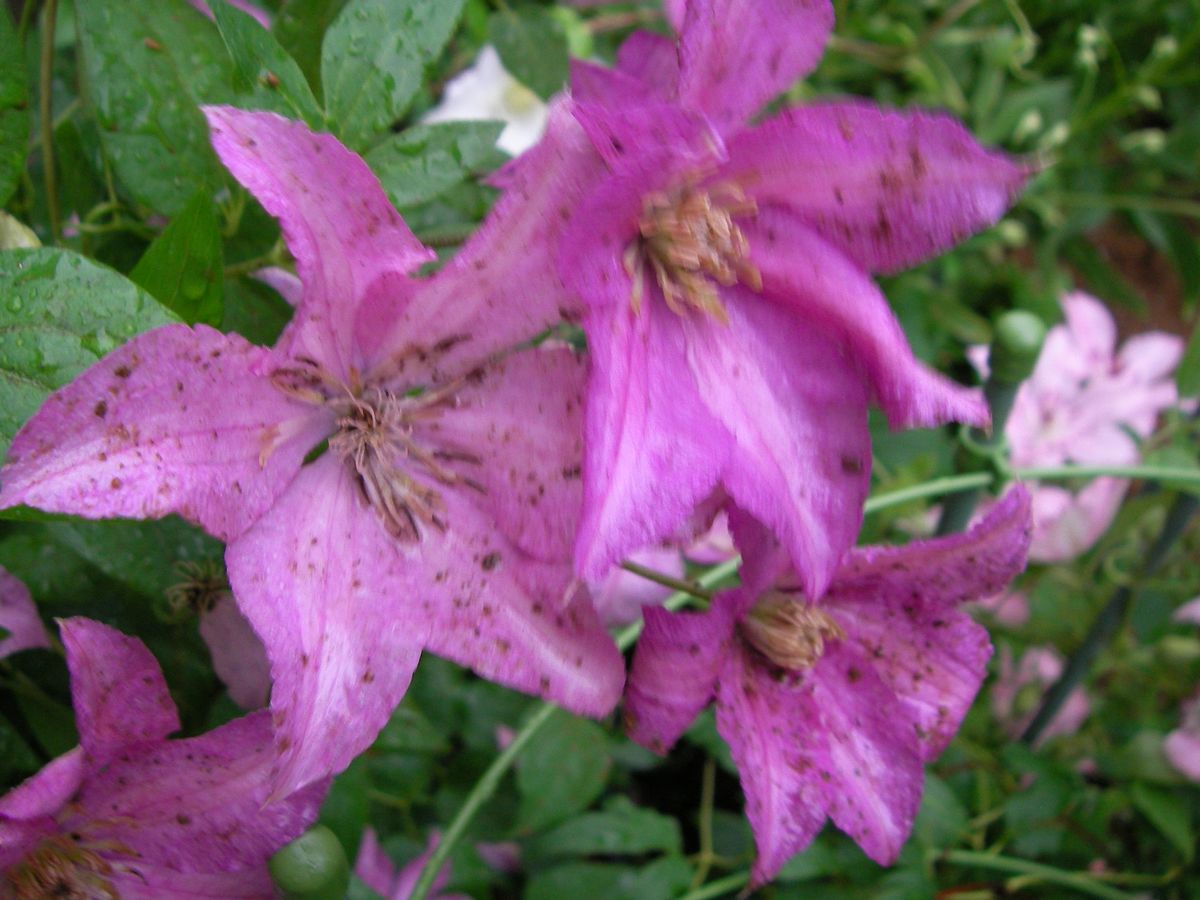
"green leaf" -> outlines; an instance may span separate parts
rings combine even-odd
[[[324,115],[298,65],[270,32],[263,28],[253,17],[221,0],[210,2],[219,30],[235,66],[235,87],[250,94],[238,104],[244,108],[270,110],[291,118],[303,120],[316,129],[324,127]]]
[[[536,831],[561,821],[589,806],[602,791],[611,765],[606,732],[596,724],[560,711],[553,715],[517,760],[517,784],[520,796],[516,827],[527,832]]]
[[[327,31],[322,47],[321,70],[326,109],[339,137],[353,149],[362,150],[404,114],[421,83],[425,65],[441,52],[457,24],[464,0],[441,0],[435,4],[426,0],[351,0]]]
[[[925,847],[942,849],[952,847],[967,829],[969,817],[966,809],[946,783],[932,774],[927,774],[924,795],[913,828],[914,835]]]
[[[191,195],[201,184],[213,190],[221,183],[222,171],[209,144],[207,126],[197,104],[232,101],[231,64],[216,27],[183,0],[157,0],[153,3],[130,3],[125,0],[91,0],[75,5],[83,57],[82,70],[86,91],[95,109],[103,147],[121,183],[136,200],[168,216],[182,209]]]
[[[640,869],[631,866],[597,863],[576,863],[559,866],[533,875],[529,880],[524,895],[525,900],[560,900],[564,897],[602,897],[608,900],[666,900],[680,895],[688,889],[692,871],[686,860],[677,856],[661,858]]]
[[[399,208],[429,201],[464,180],[496,155],[495,142],[504,126],[502,122],[452,122],[415,126],[381,143],[366,154],[366,160],[380,180],[392,203]]]
[[[173,516],[164,519],[144,522],[131,520],[50,522],[45,525],[46,531],[57,542],[68,548],[111,578],[150,599],[162,599],[168,589],[183,580],[176,563],[192,561],[221,560],[222,544],[195,527]]]
[[[1062,247],[1062,253],[1065,259],[1080,272],[1090,291],[1096,295],[1119,304],[1143,316],[1147,313],[1147,304],[1141,293],[1110,265],[1095,246],[1087,238],[1080,236],[1065,242]]]
[[[675,819],[652,810],[638,807],[624,797],[615,797],[602,812],[588,813],[572,818],[530,842],[528,853],[539,856],[604,855],[638,855],[656,852],[678,854],[682,852],[682,841],[679,825]]]
[[[22,679],[14,689],[18,707],[30,730],[45,752],[53,757],[61,756],[79,743],[71,708],[55,700],[30,679]]]
[[[488,22],[489,42],[495,46],[505,68],[519,81],[545,100],[563,88],[569,73],[569,60],[566,36],[559,21],[545,9],[529,8],[516,12],[506,10],[493,13]]]
[[[1200,392],[1200,318],[1198,318],[1182,359],[1176,371],[1176,382],[1179,394],[1185,397],[1193,396]]]
[[[0,784],[15,784],[37,771],[40,767],[38,757],[12,724],[4,715],[0,713]]]
[[[209,191],[199,190],[150,246],[130,274],[129,278],[190,324],[199,322],[219,327],[223,317],[224,268],[220,228],[215,207]]]
[[[177,321],[176,317],[141,289],[117,273],[69,251],[43,248],[30,250],[13,250],[0,254],[0,370],[0,456],[4,453],[17,429],[36,411],[51,391],[62,386],[121,343],[147,329]]]
[[[7,11],[0,11],[0,206],[7,204],[15,189],[25,165],[30,122],[28,85],[24,54]]]
[[[346,5],[347,0],[285,0],[274,20],[272,31],[285,51],[297,62],[309,85],[315,89],[320,84],[321,54],[321,43],[327,29]]]
[[[1186,862],[1190,863],[1194,857],[1196,839],[1192,825],[1191,806],[1186,795],[1164,789],[1151,787],[1141,783],[1135,783],[1130,791],[1133,804],[1155,827],[1165,837],[1179,850]]]

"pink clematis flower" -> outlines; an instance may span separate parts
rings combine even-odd
[[[373,829],[368,826],[364,831],[355,864],[354,870],[359,879],[386,900],[408,900],[425,866],[439,842],[440,836],[436,831],[430,835],[426,850],[413,859],[398,871],[380,844]],[[441,893],[442,889],[452,876],[448,862],[439,872],[433,883],[431,897],[437,900],[470,900],[466,895]]]
[[[1086,465],[1132,465],[1141,461],[1134,435],[1144,439],[1152,433],[1161,412],[1177,403],[1177,393],[1172,374],[1184,351],[1181,338],[1164,332],[1147,332],[1130,338],[1117,350],[1115,321],[1102,302],[1086,294],[1074,292],[1060,298],[1065,322],[1049,330],[1033,374],[1019,388],[1006,428],[1013,465],[1020,467],[1058,466],[1070,463]],[[1041,562],[1070,561],[1091,547],[1110,525],[1119,508],[1129,484],[1125,479],[1097,478],[1076,493],[1057,485],[1038,485],[1031,489],[1035,530],[1029,558]],[[986,350],[979,348],[970,355],[977,368],[986,373]]]
[[[24,649],[46,648],[50,646],[47,633],[28,590],[22,582],[0,566],[0,659]]]
[[[1200,782],[1200,692],[1187,700],[1181,706],[1180,727],[1170,732],[1163,741],[1163,751],[1167,759],[1175,769],[1192,781]]]
[[[646,628],[636,648],[626,698],[630,736],[658,753],[670,747],[704,706],[715,699],[718,730],[729,745],[740,774],[758,852],[751,884],[768,882],[789,858],[812,840],[828,816],[880,864],[893,862],[910,831],[922,791],[923,763],[935,757],[954,735],[982,681],[991,649],[986,631],[958,608],[962,603],[997,591],[1023,568],[1029,539],[1029,495],[1018,485],[967,533],[898,547],[869,547],[850,551],[821,601],[812,602],[787,566],[786,555],[753,523],[733,523],[745,560],[742,588],[717,595],[708,611],[697,614],[646,610]]]
[[[271,214],[278,217],[299,270],[297,315],[272,351],[203,327],[168,326],[142,335],[113,353],[52,397],[14,440],[0,501],[89,516],[157,517],[176,511],[229,543],[226,560],[232,590],[270,657],[281,794],[342,768],[368,746],[404,694],[423,646],[515,688],[538,694],[583,714],[605,715],[618,701],[624,674],[621,656],[571,575],[570,554],[580,499],[582,364],[570,350],[509,353],[558,318],[562,291],[551,268],[524,249],[537,243],[581,154],[565,154],[561,140],[531,150],[490,220],[432,280],[415,281],[406,274],[433,256],[412,235],[363,161],[332,138],[274,115],[216,107],[206,110],[218,156]]]
[[[867,403],[880,405],[892,427],[927,426],[952,420],[986,425],[987,408],[977,393],[959,387],[918,362],[871,273],[896,271],[927,258],[998,219],[1022,185],[1028,171],[977,144],[959,123],[939,113],[888,111],[860,101],[824,102],[785,110],[750,128],[745,123],[762,105],[816,65],[834,20],[829,1],[699,0],[667,7],[679,41],[639,32],[622,47],[614,70],[576,62],[573,77],[574,112],[609,171],[579,203],[560,244],[559,265],[565,282],[583,299],[592,367],[586,419],[585,508],[577,544],[577,566],[590,579],[633,550],[666,539],[715,486],[721,486],[740,507],[768,525],[788,549],[809,595],[820,596],[859,530],[871,463]]]
[[[121,897],[127,900],[214,897],[273,899],[275,892],[265,864],[270,855],[303,832],[314,821],[327,784],[315,784],[279,802],[267,803],[271,788],[272,734],[266,711],[238,719],[199,737],[169,741],[166,736],[181,726],[157,661],[140,642],[92,620],[75,618],[61,624],[81,745],[48,764],[43,770],[0,799],[0,894],[6,897]]]

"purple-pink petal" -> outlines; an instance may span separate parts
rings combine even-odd
[[[625,698],[625,721],[630,738],[660,754],[666,752],[712,699],[734,634],[734,611],[738,602],[724,600],[721,595],[710,610],[702,613],[671,613],[657,607],[645,610],[645,626],[636,647]]]
[[[48,635],[28,590],[20,580],[0,567],[0,629],[7,633],[0,637],[0,659],[21,650],[49,647]]]
[[[83,617],[63,620],[60,629],[71,679],[72,698],[80,741],[90,767],[100,767],[130,745],[162,740],[181,727],[178,715],[157,661],[142,642],[95,621]]]
[[[418,242],[385,195],[380,184],[365,162],[330,135],[311,132],[306,125],[269,113],[214,106],[204,108],[211,130],[214,149],[231,172],[280,223],[304,288],[304,303],[288,333],[288,355],[311,357],[339,377],[347,378],[352,367],[361,366],[352,341],[359,302],[372,282],[383,273],[408,273],[434,256]]]
[[[899,324],[878,287],[859,266],[805,224],[789,214],[765,210],[745,229],[751,250],[751,258],[762,273],[764,296],[791,307],[792,315],[808,327],[821,329],[833,340],[843,342],[847,357],[860,367],[872,387],[874,398],[885,413],[892,428],[930,426],[953,420],[985,427],[989,420],[987,406],[978,391],[965,389],[917,361]]]
[[[226,559],[231,585],[242,610],[266,646],[274,685],[271,702],[278,759],[274,794],[281,797],[327,774],[340,772],[371,743],[405,693],[427,636],[417,616],[422,593],[409,591],[404,556],[365,501],[351,469],[328,454],[302,470],[289,489],[255,527],[227,549]],[[401,617],[410,606],[415,614]]]
[[[936,254],[1000,219],[1022,187],[1030,171],[997,152],[983,148],[958,121],[939,113],[887,111],[867,102],[847,101],[812,104],[791,108],[729,139],[729,162],[722,174],[746,183],[760,207],[777,206],[790,211],[858,265],[869,271],[896,272]]]
[[[717,728],[730,749],[739,772],[746,801],[745,811],[754,834],[757,856],[752,869],[752,884],[757,886],[770,881],[789,858],[812,841],[824,823],[831,793],[825,777],[831,777],[832,767],[820,728],[821,715],[809,687],[779,684],[764,671],[754,651],[740,644],[734,647],[717,674]]]
[[[203,326],[169,325],[141,335],[104,358],[70,384],[54,393],[14,438],[0,493],[0,506],[27,504],[44,510],[92,517],[156,518],[176,512],[224,540],[235,538],[268,508],[293,475],[308,450],[322,439],[330,422],[309,408],[287,398],[265,376],[273,364],[271,352]]]
[[[680,31],[680,66],[679,99],[684,106],[704,112],[725,133],[740,126],[768,101],[815,68],[834,24],[834,12],[830,0],[695,0],[687,5]]]
[[[120,756],[84,784],[63,826],[89,838],[118,842],[149,863],[180,872],[238,871],[261,865],[277,848],[299,836],[315,817],[328,783],[314,785],[279,802],[269,803],[270,775],[274,761],[269,715],[263,711],[233,721],[199,737],[163,742],[158,747],[142,747]]]
[[[686,337],[679,318],[650,296],[639,316],[628,306],[628,277],[612,285],[612,303],[592,308],[587,320],[592,367],[585,421],[584,506],[576,544],[576,567],[584,579],[596,580],[631,552],[669,537],[716,485],[731,451],[732,439],[725,427],[709,412],[689,373]]]
[[[270,667],[263,644],[236,604],[231,594],[223,593],[211,608],[200,612],[199,618],[199,632],[209,649],[215,674],[225,685],[232,700],[244,709],[253,710],[266,705],[271,691]]]
[[[824,592],[843,554],[853,545],[861,523],[861,508],[869,487],[871,460],[870,438],[867,426],[867,393],[857,366],[843,354],[838,341],[780,307],[763,301],[745,288],[723,290],[729,322],[723,325],[700,315],[682,320],[689,368],[708,410],[733,435],[732,451],[721,481],[737,505],[768,525],[790,551],[810,597]]]

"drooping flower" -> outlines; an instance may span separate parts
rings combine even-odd
[[[46,631],[28,590],[20,580],[0,566],[0,659],[22,650],[49,647],[49,641]]]
[[[1134,465],[1141,460],[1136,438],[1150,436],[1162,411],[1177,403],[1177,393],[1172,374],[1183,353],[1182,339],[1164,332],[1147,332],[1129,338],[1117,350],[1115,322],[1102,301],[1078,291],[1060,298],[1065,322],[1049,330],[1033,373],[1019,388],[1005,430],[1014,467],[1048,467],[1066,465]],[[1095,478],[1077,493],[1058,485],[1032,485],[1034,534],[1029,558],[1041,562],[1069,561],[1090,548],[1108,528],[1119,509],[1129,483],[1125,478]],[[986,350],[977,349],[970,355],[977,368],[987,373]]]
[[[380,844],[373,829],[367,826],[363,834],[354,868],[355,874],[370,888],[387,900],[408,900],[426,864],[437,846],[440,836],[435,832],[430,835],[426,850],[413,859],[398,871]],[[440,900],[469,900],[466,895],[440,893],[452,875],[448,862],[439,872],[433,883],[431,896]]]
[[[781,537],[810,595],[820,595],[859,529],[871,462],[866,405],[877,402],[893,427],[988,421],[983,400],[919,364],[870,273],[902,270],[997,220],[1027,177],[1023,168],[977,144],[957,121],[935,113],[887,111],[863,102],[824,102],[793,108],[746,128],[747,118],[816,64],[834,19],[829,0],[801,3],[754,0],[697,0],[667,8],[680,33],[677,44],[661,36],[637,33],[620,49],[615,70],[578,62],[573,73],[574,112],[609,171],[578,204],[561,243],[559,261],[564,281],[583,299],[592,370],[588,396],[584,510],[576,561],[584,577],[595,577],[636,548],[664,540],[716,484]]]
[[[1007,735],[1014,739],[1022,733],[1036,714],[1036,705],[1047,689],[1062,675],[1064,660],[1057,650],[1050,646],[1029,647],[1015,664],[1010,648],[1004,646],[999,655],[999,673],[989,695],[992,711]],[[1038,738],[1034,746],[1039,746],[1054,737],[1076,733],[1091,711],[1090,702],[1083,688],[1075,688]]]
[[[582,592],[573,590],[570,555],[580,496],[582,365],[571,351],[508,352],[558,319],[562,288],[545,258],[531,254],[588,157],[555,140],[525,155],[488,222],[434,278],[418,282],[406,274],[430,258],[389,203],[364,162],[330,137],[271,114],[209,107],[214,145],[222,161],[280,223],[298,269],[301,290],[295,318],[272,351],[203,327],[167,326],[134,339],[55,394],[14,439],[0,501],[90,516],[158,517],[175,511],[228,542],[226,561],[233,592],[270,656],[281,794],[346,766],[372,740],[404,693],[423,646],[497,680],[586,714],[603,715],[617,702],[623,677],[621,657]]]
[[[650,608],[635,654],[625,698],[630,737],[649,748],[665,753],[704,706],[715,700],[718,731],[729,745],[739,771],[758,851],[752,884],[768,882],[787,859],[811,841],[828,817],[880,864],[894,860],[911,828],[922,791],[923,763],[935,757],[952,738],[980,685],[991,650],[987,633],[958,606],[998,590],[1023,568],[1029,539],[1029,495],[1018,485],[967,533],[898,547],[867,547],[849,552],[821,600],[813,602],[788,567],[785,553],[743,516],[733,525],[744,559],[742,588],[717,595],[706,613],[673,613]]]
[[[535,145],[545,131],[548,119],[548,107],[538,96],[505,69],[494,46],[486,45],[481,50],[474,64],[446,83],[441,101],[423,117],[422,121],[431,123],[461,120],[498,120],[506,124],[497,141],[498,147],[514,157]]]
[[[141,643],[99,623],[76,618],[61,623],[81,744],[0,799],[0,894],[22,900],[50,897],[192,898],[201,897],[271,898],[276,895],[265,865],[270,855],[313,823],[327,784],[314,784],[282,800],[271,803],[272,731],[267,712],[255,713],[192,739],[167,740],[180,721],[157,662]]]

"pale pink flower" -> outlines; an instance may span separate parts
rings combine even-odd
[[[1180,727],[1170,732],[1163,742],[1163,751],[1171,765],[1190,780],[1200,782],[1200,693],[1196,693],[1181,705],[1181,720]]]
[[[0,658],[27,649],[50,647],[48,636],[29,591],[21,581],[0,567]]]
[[[1032,647],[1026,650],[1015,665],[1011,649],[1004,645],[999,652],[999,672],[990,694],[992,712],[1007,734],[1014,739],[1021,734],[1036,714],[1036,707],[1048,688],[1061,676],[1064,665],[1062,656],[1051,646]],[[1090,702],[1083,688],[1075,688],[1034,744],[1038,747],[1052,737],[1076,733],[1090,712]]]

